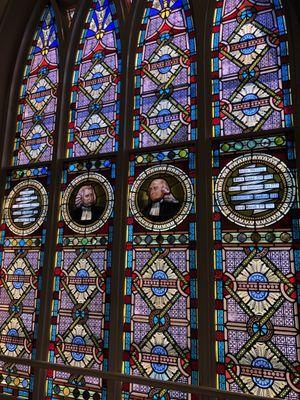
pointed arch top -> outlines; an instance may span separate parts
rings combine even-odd
[[[293,123],[291,91],[288,52],[287,31],[283,6],[281,0],[221,0],[216,2],[212,42],[213,99],[213,136],[219,136],[291,127]]]
[[[152,0],[147,2],[143,17],[139,36],[135,67],[134,131],[134,147],[138,148],[171,143],[178,143],[196,139],[196,98],[197,94],[196,83],[196,54],[195,35],[190,6],[188,0]]]
[[[67,157],[75,157],[116,151],[118,149],[119,133],[120,98],[121,83],[120,79],[121,69],[121,47],[119,25],[115,4],[110,0],[92,0],[90,6],[79,44],[75,62],[72,82],[67,151]]]
[[[21,165],[39,162],[50,161],[52,158],[57,106],[57,89],[59,76],[58,30],[55,18],[55,13],[52,6],[49,2],[43,12],[39,22],[29,51],[23,76],[19,99],[16,133],[14,145],[13,165]]]

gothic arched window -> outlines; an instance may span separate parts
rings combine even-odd
[[[288,38],[300,32],[290,20],[292,7],[282,0],[42,0],[10,0],[4,3],[20,8],[21,18],[8,6],[3,18],[1,13],[5,6],[0,5],[0,36],[7,28],[6,15],[13,15],[20,21],[30,17],[20,48],[10,91],[7,116],[1,102],[7,94],[0,83],[0,126],[5,126],[0,181],[1,213],[0,238],[0,398],[16,400],[149,400],[250,399],[251,395],[288,400],[297,400],[300,393],[300,343],[298,310],[300,249],[299,198],[296,153],[300,151],[300,120],[296,76],[293,71],[296,44]],[[13,43],[10,39],[2,48],[5,55]]]

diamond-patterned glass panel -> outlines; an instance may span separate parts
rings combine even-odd
[[[289,127],[293,125],[291,90],[286,23],[282,5],[280,0],[265,0],[261,1],[247,0],[222,0],[217,2],[214,20],[212,43],[212,62],[213,80],[212,84],[213,104],[213,136],[221,136],[272,129]]]
[[[58,36],[53,7],[49,5],[45,9],[38,26],[34,38],[27,60],[22,82],[19,100],[16,133],[14,148],[13,165],[24,165],[30,163],[49,161],[52,159],[53,149],[53,145],[55,138],[55,131],[57,104],[58,70]]]

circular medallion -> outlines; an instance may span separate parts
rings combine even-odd
[[[169,317],[168,313],[164,314],[159,310],[153,310],[150,315],[149,318],[149,323],[151,328],[153,329],[154,327],[156,328],[158,332],[163,332],[167,331],[170,326],[170,315]]]
[[[88,234],[97,230],[104,225],[112,213],[114,200],[113,188],[105,177],[96,173],[87,173],[77,177],[70,183],[65,192],[62,201],[62,214],[65,221],[71,229],[78,233],[84,233]]]
[[[264,374],[261,374],[261,371],[265,370],[270,370],[272,371],[274,369],[273,366],[269,360],[263,357],[259,357],[255,359],[254,359],[251,366],[254,368],[258,370],[257,376],[253,374],[252,379],[253,381],[259,388],[266,389],[270,388],[273,385],[274,381],[272,375],[269,377],[265,377]]]
[[[166,349],[162,346],[157,345],[153,347],[151,353],[153,362],[151,362],[151,366],[154,372],[158,374],[162,374],[166,372],[168,368],[168,365],[165,360],[168,358],[168,353]]]
[[[6,201],[4,215],[7,226],[15,235],[25,236],[29,235],[38,229],[42,224],[46,218],[48,207],[48,198],[46,190],[42,184],[35,180],[30,180],[18,183],[9,194]]]
[[[215,189],[215,195],[217,204],[223,214],[230,220],[240,226],[255,228],[262,228],[273,224],[281,219],[290,209],[295,198],[295,182],[292,174],[286,165],[277,158],[263,153],[251,154],[239,157],[228,163],[226,167],[222,170],[217,179]]]
[[[186,174],[178,168],[170,165],[160,165],[149,168],[140,174],[132,186],[129,199],[129,203],[131,211],[137,222],[147,229],[154,231],[166,231],[174,228],[184,221],[190,212],[194,202],[194,193],[192,183]]]
[[[261,324],[261,316],[254,316],[248,321],[247,325],[247,329],[248,333],[251,337],[255,335],[259,336],[258,337],[257,340],[261,342],[268,342],[272,337],[274,333],[274,329],[272,324],[269,320]]]

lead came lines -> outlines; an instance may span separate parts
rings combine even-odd
[[[232,221],[238,225],[246,227],[250,226],[263,227],[270,225],[281,219],[290,210],[295,198],[295,182],[292,173],[284,163],[275,157],[262,153],[250,154],[238,157],[228,163],[222,170],[217,178],[215,194],[217,204],[223,214]]]
[[[38,197],[33,189],[25,189],[20,191],[20,195],[15,200],[15,204],[13,204],[12,209],[13,209],[12,214],[14,222],[23,224],[24,226],[36,221],[36,216],[39,211],[40,204],[38,201]]]
[[[274,183],[274,174],[263,174],[267,172],[267,167],[260,167],[255,164],[239,170],[239,176],[234,178],[233,179],[233,185],[229,187],[229,192],[234,193],[238,192],[238,195],[231,195],[231,200],[234,205],[235,203],[235,210],[238,211],[253,210],[255,215],[269,209],[275,209],[276,205],[273,200],[279,198],[280,183]]]

